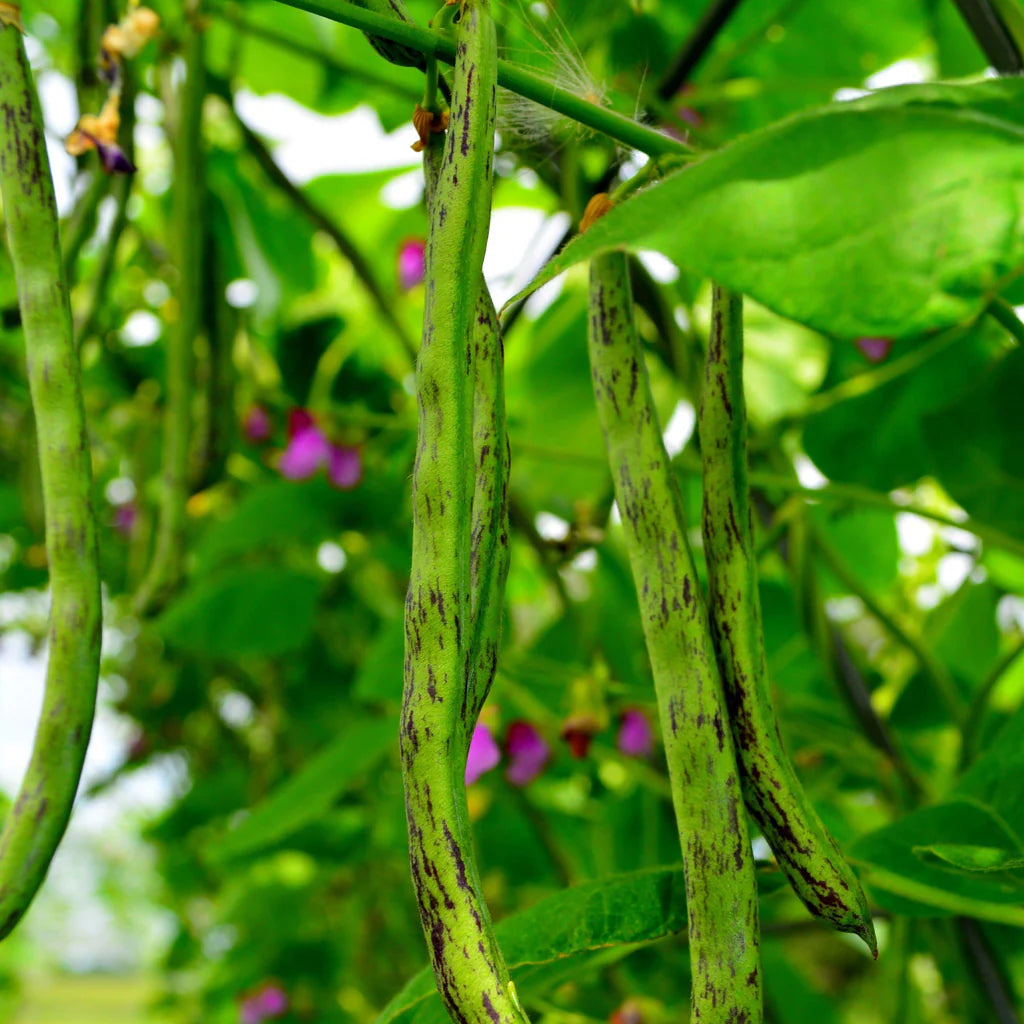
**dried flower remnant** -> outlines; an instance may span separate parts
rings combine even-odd
[[[561,732],[561,737],[568,745],[572,757],[578,760],[582,760],[587,756],[592,741],[595,735],[602,731],[602,723],[596,714],[587,711],[573,713],[565,720]]]
[[[500,761],[501,752],[490,730],[486,725],[478,723],[474,729],[469,748],[465,774],[465,782],[468,787],[477,781],[482,775],[496,767]]]
[[[152,9],[140,6],[136,0],[132,0],[125,15],[118,24],[107,26],[102,40],[98,64],[99,78],[109,86],[107,98],[99,115],[84,114],[66,142],[66,151],[73,156],[79,156],[94,148],[99,153],[104,171],[113,174],[131,174],[137,169],[119,144],[121,85],[121,60],[134,58],[148,42],[156,36],[160,27],[160,18]]]
[[[540,774],[550,757],[550,746],[540,733],[527,721],[516,721],[510,725],[506,736],[505,747],[509,760],[506,776],[511,783],[517,786],[526,786]]]
[[[644,713],[637,709],[629,709],[622,716],[617,737],[617,744],[619,751],[628,756],[640,758],[650,757],[654,748],[654,733],[650,721]]]
[[[104,169],[108,173],[132,174],[136,169],[117,142],[120,125],[120,91],[110,91],[100,115],[84,115],[66,141],[65,148],[70,155],[79,156],[92,149],[97,149]]]

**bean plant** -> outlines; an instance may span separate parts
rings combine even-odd
[[[1024,998],[1024,463],[1021,458],[1024,154],[1024,10],[1017,1],[600,0],[587,6],[514,0],[62,0],[0,4],[0,176],[5,232],[0,291],[0,578],[15,601],[3,621],[46,651],[45,697],[29,763],[0,830],[0,934],[5,950],[33,940],[33,906],[74,808],[141,771],[176,771],[176,796],[146,827],[175,929],[162,958],[165,1004],[182,1021],[516,1024],[1019,1022]],[[119,765],[78,792],[98,695],[132,732]],[[358,118],[368,110],[404,144],[396,170],[363,170]],[[260,116],[275,105],[288,122],[323,116],[300,160],[264,137]],[[75,93],[78,123],[58,127],[54,82]]]

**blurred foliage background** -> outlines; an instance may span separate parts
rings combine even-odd
[[[62,136],[104,100],[94,61],[103,27],[124,13],[105,0],[23,4],[31,54],[52,133],[92,443],[107,609],[100,743],[79,813],[98,807],[88,839],[71,837],[27,926],[0,949],[0,1013],[13,1021],[372,1022],[426,962],[408,873],[397,745],[415,411],[410,378],[423,303],[417,257],[426,226],[410,121],[421,75],[383,63],[360,33],[271,2],[204,3],[205,71],[198,287],[185,580],[153,614],[140,620],[131,604],[150,559],[161,462],[166,340],[186,302],[173,252],[174,136],[180,126],[183,20],[179,3],[155,2],[164,30],[130,63],[120,142],[139,168],[133,177],[106,176],[95,155],[58,159]],[[950,337],[903,340],[827,338],[747,304],[748,388],[769,665],[785,740],[820,813],[863,875],[878,915],[882,954],[876,965],[853,940],[823,931],[779,882],[762,839],[766,1012],[775,1024],[1013,1021],[1024,986],[1023,716],[1024,470],[1020,446],[1024,361],[1003,327],[986,317]],[[621,723],[657,722],[646,657],[591,394],[585,346],[586,278],[578,269],[518,310],[505,338],[512,477],[513,552],[502,663],[484,719],[503,756],[469,791],[484,882],[525,1005],[542,1024],[647,1024],[687,1018],[688,974],[677,843],[661,751],[630,743]],[[988,63],[952,3],[935,0],[770,0],[739,5],[679,91],[659,89],[705,11],[705,0],[605,0],[576,4],[500,5],[504,53],[571,88],[599,88],[609,104],[712,148],[785,116],[870,86],[981,74]],[[488,272],[499,303],[525,284],[610,170],[635,172],[638,158],[509,100],[502,122]],[[1,664],[32,663],[44,636],[46,573],[32,423],[11,267],[0,251],[0,584]],[[699,524],[699,460],[691,437],[709,310],[709,285],[648,256],[633,263],[641,332],[692,524]],[[422,978],[380,1021],[444,1021]],[[540,771],[516,772],[515,732],[548,747]],[[73,934],[89,935],[88,955],[68,952]],[[410,0],[409,9],[425,25],[434,5]],[[158,798],[132,802],[141,778]]]

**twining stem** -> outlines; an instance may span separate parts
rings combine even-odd
[[[578,122],[631,148],[652,156],[669,153],[692,154],[692,149],[684,143],[612,111],[586,100],[515,64],[499,60],[497,73],[500,86]],[[452,65],[456,49],[450,38],[415,25],[375,14],[345,0],[277,0],[285,4],[396,42]]]
[[[39,103],[18,25],[0,22],[0,142],[0,183],[10,256],[15,270],[37,435],[44,507],[51,602],[48,662],[44,702],[31,757],[22,786],[0,834],[0,939],[19,922],[40,887],[69,820],[91,731],[98,679],[101,633],[101,604],[96,528],[91,501],[91,459],[66,279],[60,252],[58,220]]]
[[[137,614],[146,614],[167,599],[180,582],[183,571],[186,532],[193,373],[195,340],[201,328],[204,289],[203,270],[203,201],[204,157],[202,143],[202,111],[205,94],[204,29],[198,22],[198,14],[193,12],[186,22],[185,79],[182,87],[174,144],[173,222],[172,227],[174,261],[178,275],[178,318],[168,336],[166,358],[162,480],[155,551],[151,565],[134,601]]]
[[[370,297],[380,315],[411,360],[415,361],[416,345],[409,332],[396,313],[394,298],[386,295],[369,262],[342,227],[288,178],[264,143],[238,114],[227,81],[215,80],[212,87],[228,104],[246,147],[270,181],[297,209],[313,227],[325,234],[348,263]]]

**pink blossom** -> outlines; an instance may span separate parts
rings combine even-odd
[[[627,756],[643,758],[649,757],[652,753],[654,748],[654,733],[650,722],[645,714],[637,709],[629,709],[622,716],[617,737],[617,745],[619,750]]]
[[[289,1005],[287,996],[283,989],[276,985],[270,984],[263,987],[259,991],[243,1000],[240,1007],[240,1024],[260,1024],[264,1021],[282,1016],[287,1010]]]
[[[252,405],[246,413],[243,424],[243,431],[248,440],[257,443],[268,440],[271,433],[271,419],[265,408],[259,405]]]
[[[134,502],[130,501],[114,507],[113,520],[114,529],[123,536],[127,537],[132,534],[139,510]]]
[[[505,747],[510,762],[506,773],[508,780],[517,786],[525,786],[538,776],[550,757],[550,746],[539,732],[527,721],[517,721],[510,724],[506,737]]]
[[[471,785],[485,773],[497,766],[501,757],[501,752],[488,726],[478,723],[475,727],[469,747],[465,776],[465,782],[467,786]]]
[[[403,291],[408,291],[424,281],[425,271],[425,250],[426,246],[424,240],[417,238],[411,238],[404,241],[400,247],[398,259],[398,274],[400,286]]]
[[[331,483],[340,488],[354,487],[360,480],[362,471],[361,458],[358,448],[335,445],[329,441],[310,413],[303,409],[295,409],[290,412],[288,426],[289,442],[279,461],[278,467],[282,475],[288,479],[297,480],[309,479],[322,469],[326,470]]]
[[[893,344],[892,339],[881,337],[860,337],[855,340],[855,345],[868,361],[872,363],[879,363],[885,360]]]
[[[362,467],[359,450],[353,447],[331,446],[328,470],[329,479],[337,487],[343,489],[354,487],[361,479]]]

